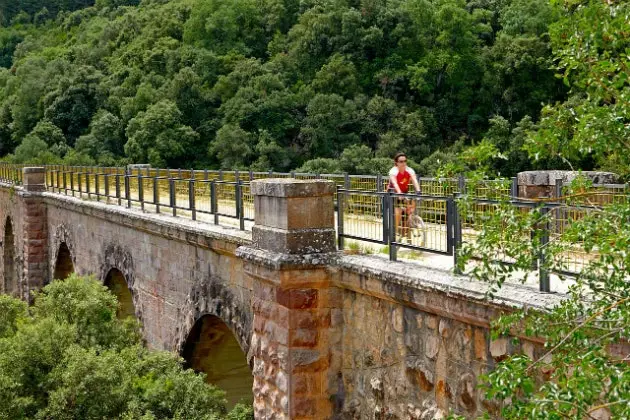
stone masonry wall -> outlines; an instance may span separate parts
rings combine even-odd
[[[20,285],[19,295],[22,296],[21,278],[23,277],[23,235],[22,237],[24,219],[21,216],[23,212],[23,200],[20,199],[20,192],[8,185],[0,185],[0,241],[2,241],[2,246],[0,246],[0,273],[1,283],[0,290],[3,286],[5,281],[4,277],[5,273],[4,266],[4,256],[5,248],[9,246],[14,246],[14,265],[18,267],[16,271]],[[14,236],[14,244],[8,244],[4,243],[6,223],[8,219],[11,222]]]
[[[122,272],[132,293],[136,315],[143,323],[144,337],[152,348],[179,351],[196,320],[205,314],[217,315],[232,329],[245,353],[248,351],[251,334],[251,286],[242,274],[242,263],[233,254],[238,246],[249,242],[245,236],[226,235],[223,229],[189,221],[187,226],[182,220],[96,203],[88,204],[68,197],[46,194],[48,226],[49,257],[50,269],[47,280],[51,279],[60,243],[65,242],[70,250],[76,272],[83,275],[93,275],[103,282],[111,269],[115,268]]]
[[[335,398],[343,400],[342,409],[335,414],[344,419],[424,419],[443,418],[450,412],[473,418],[486,410],[493,412],[498,408],[494,402],[486,401],[478,388],[479,376],[489,370],[510,352],[524,352],[529,355],[541,356],[540,343],[526,342],[516,348],[505,338],[490,342],[488,323],[502,311],[526,304],[533,307],[540,307],[557,302],[558,295],[544,295],[530,289],[508,285],[501,290],[498,301],[491,303],[484,300],[484,285],[445,272],[414,267],[404,263],[393,263],[373,257],[346,256],[341,259],[341,269],[335,282],[343,290],[343,336],[341,375],[343,388]]]

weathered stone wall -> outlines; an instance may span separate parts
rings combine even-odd
[[[145,338],[151,347],[179,351],[195,321],[207,313],[221,318],[233,331],[246,354],[251,334],[251,288],[242,273],[242,262],[233,256],[237,246],[250,243],[245,235],[235,235],[233,229],[228,236],[223,228],[152,214],[148,214],[100,203],[87,203],[71,198],[45,193],[48,220],[50,252],[49,261],[51,269],[47,279],[51,280],[58,250],[62,242],[66,243],[72,256],[76,272],[83,275],[93,275],[103,282],[111,269],[115,268],[123,274],[132,293],[136,314],[143,324]]]
[[[527,171],[519,173],[517,177],[518,189],[518,197],[531,199],[556,197],[556,183],[560,182],[565,185],[571,182],[578,176],[584,176],[595,184],[612,184],[618,182],[618,175],[609,172],[593,171],[585,171],[581,172],[573,171],[547,170],[541,170],[537,171]]]
[[[504,338],[491,342],[489,334],[489,322],[502,311],[524,306],[541,307],[557,302],[558,295],[545,295],[527,288],[507,285],[501,290],[496,301],[488,302],[484,299],[485,285],[445,272],[415,267],[402,263],[394,263],[374,257],[346,256],[339,260],[340,267],[334,284],[343,289],[343,328],[342,363],[340,372],[343,387],[335,398],[343,400],[342,409],[337,413],[341,418],[362,419],[426,419],[441,418],[451,411],[472,418],[483,411],[496,409],[494,404],[485,400],[477,388],[480,375],[490,369],[509,352],[523,351],[530,355],[540,355],[540,346],[528,341],[519,348],[512,348],[511,341]]]
[[[5,277],[4,257],[7,247],[13,247],[13,254],[14,266],[17,267],[16,272],[19,282],[23,276],[23,236],[19,233],[23,232],[23,219],[21,215],[23,211],[23,202],[18,195],[22,191],[18,191],[10,186],[0,184],[0,240],[3,244],[0,248],[0,288],[4,293]],[[14,238],[13,244],[5,243],[5,230],[7,226],[7,220],[9,220],[12,226]],[[21,286],[18,291],[19,296],[23,296]],[[6,292],[11,293],[8,289]]]

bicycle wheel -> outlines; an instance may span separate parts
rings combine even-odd
[[[409,225],[411,233],[411,240],[412,244],[421,247],[426,245],[426,226],[422,218],[419,215],[415,214],[410,217],[409,221]]]

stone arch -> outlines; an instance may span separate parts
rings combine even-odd
[[[3,264],[4,268],[3,273],[3,293],[16,296],[19,292],[18,266],[16,263],[16,251],[15,238],[12,221],[10,217],[7,217],[4,228],[3,247]]]
[[[180,313],[184,318],[176,324],[183,326],[177,328],[173,350],[181,353],[186,340],[195,323],[205,315],[212,315],[221,319],[232,331],[241,349],[247,355],[249,367],[253,368],[253,357],[249,353],[253,329],[253,313],[251,306],[250,298],[239,297],[228,287],[215,277],[211,277],[208,281],[199,280],[194,285],[183,309]]]
[[[61,224],[55,227],[51,243],[54,245],[51,248],[51,267],[53,267],[52,279],[64,279],[74,272],[75,272],[76,262],[76,254],[74,248],[74,242],[68,230],[64,224]]]
[[[135,289],[135,277],[134,264],[131,252],[127,248],[115,243],[108,243],[104,245],[101,254],[101,259],[99,271],[99,277],[104,285],[108,286],[117,296],[121,302],[125,299],[131,299],[131,302],[126,301],[126,305],[131,305],[126,308],[127,313],[131,313],[133,307],[133,314],[138,320],[142,321],[142,311],[138,301],[138,296]],[[112,280],[110,276],[115,274],[116,278],[114,281],[118,286],[118,292],[125,293],[124,298],[118,295],[116,290],[113,290],[111,284]]]
[[[253,377],[251,369],[247,361],[247,357],[236,337],[232,331],[222,319],[214,315],[207,314],[200,317],[193,326],[184,343],[181,354],[185,361],[186,367],[206,374],[206,382],[213,384],[225,391],[229,408],[240,402],[253,404]]]
[[[70,276],[74,271],[74,264],[71,253],[66,242],[63,242],[59,245],[55,265],[53,279],[58,279],[63,280]]]
[[[127,281],[121,271],[116,268],[111,268],[104,280],[105,286],[109,288],[112,293],[118,298],[119,305],[116,314],[118,318],[123,319],[129,317],[136,317],[135,312],[135,306],[133,300],[133,295],[127,284]]]

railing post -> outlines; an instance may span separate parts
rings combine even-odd
[[[177,213],[176,204],[176,196],[175,185],[175,181],[172,177],[171,179],[170,177],[169,182],[170,203],[172,209],[172,213],[175,217]]]
[[[342,191],[341,187],[337,185],[336,187],[337,193],[337,205],[338,209],[337,216],[337,226],[338,250],[343,252],[344,248],[344,240],[343,236],[344,232],[344,225],[343,221],[344,215],[344,197],[341,191]]]
[[[141,173],[141,169],[139,169],[137,177],[138,189],[138,197],[140,202],[141,210],[143,211],[145,210],[144,197],[144,191],[142,177]]]
[[[447,250],[454,251],[453,246],[454,248],[454,211],[453,206],[454,208],[454,202],[453,198],[448,197],[446,203],[446,225],[447,233],[446,231],[447,241]]]
[[[391,261],[397,261],[397,248],[394,243],[396,239],[395,233],[396,233],[395,210],[394,203],[395,197],[390,193],[387,194],[388,198],[389,218],[389,234],[388,238],[389,252],[389,257]]]
[[[215,225],[219,225],[218,206],[216,194],[216,184],[215,180],[212,180],[210,185],[211,203],[211,212],[213,213],[214,217],[214,221]]]
[[[464,176],[465,175],[459,175],[458,178],[458,187],[459,191],[457,191],[461,194],[465,194],[466,192],[466,180]]]
[[[79,198],[82,198],[82,187],[81,172],[78,172],[77,175],[78,186]]]
[[[563,194],[563,182],[562,178],[557,178],[555,184],[555,196],[556,200],[555,201],[559,204],[555,211],[555,217],[556,221],[555,226],[556,233],[562,232],[562,225],[564,217],[563,216],[563,211],[560,206],[561,206],[561,202]]]
[[[350,178],[348,172],[344,173],[344,188],[347,190],[351,189],[350,188]]]
[[[153,179],[153,199],[156,211],[156,213],[160,214],[160,198],[159,181],[158,179],[159,175],[159,171],[156,176]]]
[[[97,202],[101,201],[100,200],[100,193],[99,176],[97,171],[95,174],[95,191],[97,199]]]
[[[549,223],[547,217],[549,209],[546,207],[541,208],[541,214],[544,220],[541,226],[540,246],[538,252],[538,266],[539,274],[540,292],[550,292],[550,279],[548,270],[546,266],[546,249],[545,249],[549,242]]]
[[[239,189],[238,184],[238,180],[236,183],[234,192],[235,196],[235,213],[237,220],[239,217],[239,208],[240,210],[239,195],[238,191]]]
[[[511,186],[511,198],[512,200],[516,200],[518,197],[518,178],[516,177],[512,177]]]
[[[219,181],[223,181],[224,177],[223,170],[221,170],[223,169],[219,170]]]
[[[131,209],[132,203],[131,204],[130,185],[130,177],[131,177],[130,173],[129,173],[125,175],[124,184],[125,192],[125,196],[127,200],[127,207]]]
[[[116,174],[115,177],[115,192],[119,207],[121,204],[121,200],[120,181],[120,176],[124,176],[125,175]]]
[[[453,220],[452,224],[453,234],[453,250],[454,272],[457,274],[462,274],[462,271],[459,265],[459,252],[461,248],[462,244],[462,223],[461,218],[458,207],[456,197],[453,198],[452,212]]]
[[[250,182],[254,180],[253,172],[250,168],[249,173],[249,180]]]
[[[109,203],[110,194],[109,187],[109,177],[110,177],[109,173],[105,172],[104,174],[105,190],[105,197],[106,203]]]
[[[88,196],[88,200],[91,199],[90,179],[90,172],[86,172],[85,177],[86,175],[86,191]]]
[[[192,220],[196,220],[196,213],[195,192],[195,181],[193,176],[189,181],[189,205],[191,213]]]
[[[388,202],[389,200],[388,194],[386,191],[381,198],[382,213],[383,229],[383,242],[389,245],[390,240],[389,239],[389,230],[390,228],[389,223],[390,219],[389,212],[390,211]]]
[[[376,191],[379,192],[383,191],[383,178],[381,174],[378,174],[376,177]]]
[[[244,217],[243,198],[242,185],[242,181],[238,180],[236,186],[236,194],[237,210],[237,214],[239,222],[239,226],[240,230],[245,230]]]
[[[64,170],[62,175],[63,183],[64,194],[67,194],[67,172]]]

